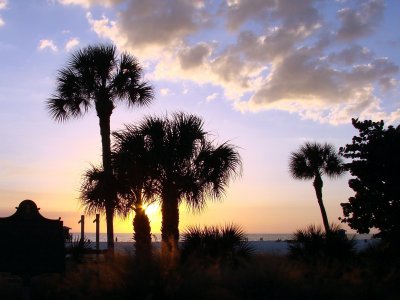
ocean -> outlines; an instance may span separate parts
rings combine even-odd
[[[256,233],[251,234],[246,234],[248,241],[283,241],[292,239],[293,235],[291,234],[276,234]],[[133,233],[115,233],[114,236],[117,242],[133,242]],[[353,237],[357,240],[367,240],[372,238],[372,234],[348,234],[349,238]],[[86,233],[85,236],[87,239],[93,242],[96,240],[95,233]],[[152,241],[157,242],[161,241],[161,234],[157,233],[152,235]],[[100,233],[99,240],[100,238],[100,242],[106,242],[107,238],[106,233]],[[72,233],[73,239],[77,239],[80,237],[80,233]]]

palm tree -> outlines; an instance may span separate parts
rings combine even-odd
[[[113,132],[114,141],[113,162],[116,177],[118,184],[118,193],[130,209],[134,210],[135,216],[133,222],[136,256],[139,261],[147,261],[151,256],[151,231],[150,222],[145,210],[145,205],[153,203],[156,192],[151,168],[152,166],[150,159],[149,150],[146,146],[146,142],[144,137],[134,125],[127,125],[124,130]]]
[[[195,115],[180,113],[175,113],[171,119],[164,118],[148,117],[138,126],[145,139],[151,155],[153,177],[161,203],[162,219],[162,238],[163,252],[167,253],[177,247],[179,236],[179,204],[185,202],[192,210],[200,210],[204,208],[208,197],[212,199],[219,199],[224,193],[226,187],[232,177],[241,173],[241,158],[235,147],[227,143],[216,146],[210,141],[207,133],[203,128],[203,121]]]
[[[292,176],[294,179],[309,180],[314,179],[313,183],[321,213],[326,233],[330,233],[330,227],[327,216],[322,197],[322,188],[323,186],[322,175],[326,175],[330,178],[334,178],[338,177],[344,173],[343,162],[341,158],[340,158],[332,145],[326,143],[324,144],[308,142],[301,146],[297,152],[292,152],[290,156],[289,165],[289,169]]]
[[[142,80],[143,70],[134,57],[127,53],[123,53],[118,56],[115,45],[101,45],[89,46],[77,51],[72,55],[66,67],[59,70],[56,80],[56,91],[47,102],[47,107],[53,119],[60,122],[81,117],[94,106],[99,120],[102,148],[102,166],[106,182],[112,182],[113,173],[111,159],[110,124],[110,118],[117,101],[125,102],[130,107],[148,105],[153,99],[153,89],[147,82]],[[105,184],[105,207],[107,227],[107,240],[109,249],[113,249],[114,245],[113,220],[116,195],[109,184]]]
[[[112,184],[111,186],[117,196],[113,205],[116,214],[125,219],[133,209],[135,216],[133,222],[136,256],[139,261],[147,261],[151,256],[151,232],[150,221],[145,212],[145,205],[155,201],[153,199],[154,191],[152,190],[151,179],[148,175],[149,170],[146,159],[146,150],[144,146],[143,139],[127,127],[126,131],[113,132],[116,141],[113,148],[112,157],[112,162],[114,175]],[[106,192],[110,185],[107,181],[104,172],[101,167],[92,166],[83,173],[83,179],[80,191],[80,200],[87,214],[105,213],[106,209]]]

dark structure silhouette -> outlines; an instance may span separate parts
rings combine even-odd
[[[99,250],[100,249],[99,244],[100,227],[100,214],[96,214],[96,217],[94,221],[93,219],[93,223],[97,224],[96,225],[96,242],[95,240],[96,244],[96,250]]]
[[[309,180],[313,179],[313,184],[316,194],[322,217],[324,226],[326,233],[330,233],[330,226],[325,208],[323,203],[322,194],[323,181],[322,180],[322,174],[326,175],[331,178],[338,177],[344,173],[343,163],[342,160],[335,150],[333,146],[327,143],[323,144],[307,142],[296,152],[292,152],[289,161],[289,170],[292,177],[296,179]]]
[[[106,183],[104,192],[106,201],[107,244],[111,251],[114,247],[114,236],[113,223],[116,195],[112,185],[113,179],[113,173],[111,160],[110,119],[117,101],[125,102],[130,107],[147,105],[153,100],[153,89],[147,82],[142,80],[143,70],[134,57],[127,53],[123,53],[118,57],[115,45],[101,45],[90,46],[75,52],[66,66],[58,72],[56,92],[47,102],[48,109],[55,120],[62,122],[72,118],[82,117],[91,108],[95,108],[99,120],[102,148],[102,166]]]
[[[35,203],[31,200],[25,200],[20,203],[17,209],[16,213],[11,216],[0,219],[0,235],[1,239],[0,254],[0,272],[10,272],[14,274],[25,276],[31,276],[44,273],[63,272],[65,268],[65,251],[63,222],[60,220],[53,220],[43,217],[40,213]]]

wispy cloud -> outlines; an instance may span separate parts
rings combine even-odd
[[[185,95],[189,93],[189,89],[186,87],[185,86],[182,90],[182,94]]]
[[[78,43],[80,43],[78,38],[72,38],[68,40],[65,46],[65,50],[68,52],[72,50],[74,48],[80,44]]]
[[[210,102],[214,100],[218,97],[219,93],[214,93],[206,97],[206,101],[209,102]]]
[[[98,5],[109,6],[113,4],[116,4],[122,1],[114,0],[58,0],[59,3],[63,5],[77,5],[81,6],[85,8],[89,8],[92,5]]]
[[[7,2],[8,4],[7,0],[0,0],[0,10],[2,10],[6,8],[7,6]],[[0,14],[0,27],[4,26],[5,24],[4,20],[2,18]]]
[[[5,9],[7,7],[8,1],[6,0],[0,0],[0,10]]]
[[[164,96],[171,94],[171,90],[168,88],[164,88],[160,89],[160,93],[163,97]]]
[[[52,51],[56,52],[59,50],[53,41],[54,40],[45,39],[43,39],[39,41],[38,49],[41,50],[50,49]]]

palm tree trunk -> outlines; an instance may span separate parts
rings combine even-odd
[[[167,253],[175,251],[178,247],[179,235],[179,212],[178,197],[173,196],[173,194],[169,193],[164,193],[162,200],[162,224],[161,228],[162,236],[162,252]]]
[[[110,119],[111,113],[100,114],[98,111],[100,129],[102,148],[102,159],[104,174],[107,179],[108,184],[106,194],[106,211],[107,243],[108,249],[113,252],[114,248],[114,231],[113,227],[114,205],[115,200],[116,196],[114,190],[112,186],[113,180],[113,174],[111,158],[111,151],[110,128]]]
[[[109,251],[113,252],[114,250],[114,235],[113,226],[114,210],[113,208],[108,206],[107,208],[106,206],[106,218],[107,238],[107,247]]]
[[[323,182],[321,177],[319,173],[315,177],[313,184],[316,194],[321,213],[325,230],[326,234],[329,234],[330,232],[330,227],[326,211],[323,203],[322,196],[322,192]]]
[[[152,254],[151,237],[151,230],[149,218],[146,214],[144,208],[138,207],[135,211],[135,216],[133,222],[134,233],[135,245],[135,251],[136,257],[139,262],[148,262],[151,258]]]

